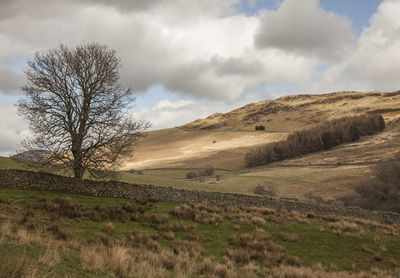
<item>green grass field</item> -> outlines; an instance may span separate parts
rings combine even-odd
[[[19,190],[0,188],[0,273],[7,273],[7,265],[17,269],[22,259],[23,271],[31,277],[130,277],[134,272],[139,277],[266,277],[315,277],[295,275],[302,272],[323,277],[335,277],[329,275],[343,271],[350,277],[362,271],[370,271],[374,268],[392,272],[400,265],[400,227],[353,219],[328,218],[324,219],[292,213],[278,213],[270,209],[245,208],[241,209],[198,206],[191,207],[169,202],[138,202],[124,199],[106,198],[43,191]]]
[[[278,162],[271,165],[237,171],[233,171],[222,169],[215,169],[214,176],[190,179],[186,178],[186,174],[197,169],[186,169],[182,168],[164,169],[153,169],[138,171],[121,171],[117,177],[118,180],[129,183],[144,184],[179,188],[184,189],[204,191],[215,191],[219,192],[252,195],[256,186],[260,185],[265,186],[276,193],[278,197],[292,197],[304,199],[304,195],[308,192],[312,192],[316,196],[320,196],[326,199],[333,198],[340,194],[352,192],[352,185],[359,179],[368,173],[368,168],[364,166],[357,166],[351,167],[344,165],[334,166],[330,165],[324,166],[313,166],[291,167],[282,165]],[[0,157],[0,169],[21,169],[26,170],[27,166],[10,158]],[[61,169],[51,172],[61,175],[72,175],[67,171]]]

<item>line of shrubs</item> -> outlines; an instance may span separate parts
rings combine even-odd
[[[251,151],[246,154],[245,160],[247,167],[252,167],[264,165],[271,162],[278,161],[328,149],[343,143],[356,141],[362,136],[374,134],[384,129],[385,123],[381,114],[364,114],[356,116],[349,116],[329,121],[324,122],[310,129],[295,132],[289,135],[286,141],[281,141],[267,144],[263,146]]]

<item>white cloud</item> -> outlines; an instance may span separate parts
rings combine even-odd
[[[284,50],[295,53],[324,59],[333,60],[341,57],[349,51],[355,43],[355,34],[351,28],[351,20],[333,13],[327,12],[320,7],[318,0],[287,0],[282,3],[277,11],[269,11],[265,12],[261,19],[260,24],[255,35],[255,45],[259,48],[274,48]]]
[[[382,2],[377,11],[370,20],[370,26],[363,30],[358,41],[357,48],[342,61],[331,66],[322,76],[321,80],[315,83],[313,87],[314,90],[327,90],[325,91],[337,90],[392,91],[400,89],[400,80],[399,76],[400,68],[400,16],[400,1],[388,0]]]
[[[222,101],[211,101],[206,99],[200,100],[185,100],[171,101],[166,99],[158,102],[151,109],[143,108],[138,111],[134,111],[133,115],[137,120],[148,121],[152,124],[151,129],[159,129],[182,125],[193,121],[199,118],[204,118],[216,112],[224,113],[232,110],[259,99],[260,96],[254,93],[247,94],[241,99],[230,102]],[[264,99],[269,98],[269,95],[264,95]]]
[[[0,103],[0,109],[1,113],[0,120],[0,156],[6,156],[10,155],[15,154],[15,151],[19,149],[19,143],[22,139],[27,133],[27,124],[22,118],[17,115],[17,108],[12,104],[4,103]]]

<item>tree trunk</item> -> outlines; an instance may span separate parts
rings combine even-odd
[[[78,179],[82,180],[83,179],[83,175],[85,170],[83,166],[81,165],[79,165],[75,164],[74,167],[74,176],[77,180]]]
[[[72,151],[72,152],[74,159],[73,164],[74,178],[82,180],[83,178],[83,176],[85,169],[82,162],[82,152],[80,146],[80,144],[75,143],[76,141],[74,140]]]

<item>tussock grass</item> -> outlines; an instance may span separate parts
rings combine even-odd
[[[10,221],[7,221],[3,222],[0,226],[0,235],[3,236],[10,236],[11,234],[11,225]]]
[[[26,257],[24,256],[11,256],[7,258],[0,264],[0,278],[17,278],[26,277],[28,274],[29,263]]]
[[[115,233],[115,229],[114,225],[110,222],[106,223],[103,226],[102,231],[109,234]]]
[[[18,244],[21,245],[32,245],[30,244],[39,245],[43,245],[45,244],[45,240],[41,235],[33,233],[29,233],[26,229],[22,228],[17,231],[15,236]]]
[[[156,241],[159,237],[156,235],[152,235],[142,232],[138,232],[134,231],[133,235],[129,237],[128,244],[133,247],[138,248],[144,248],[148,250],[156,251],[160,249],[160,244]]]
[[[177,254],[187,253],[190,257],[197,258],[203,253],[204,249],[199,242],[194,241],[182,240],[175,240],[173,244],[173,251]]]
[[[218,225],[218,223],[222,222],[223,218],[218,214],[212,211],[216,211],[213,207],[207,208],[204,206],[195,205],[191,206],[186,205],[182,205],[180,206],[175,208],[172,212],[173,215],[186,219],[189,219],[199,223],[215,225]]]
[[[0,189],[0,197],[10,208],[1,212],[7,217],[0,221],[0,264],[14,255],[25,254],[27,264],[23,277],[45,277],[47,272],[50,276],[63,277],[175,277],[216,277],[220,278],[263,277],[383,277],[393,275],[400,264],[398,225],[389,225],[371,221],[338,217],[326,219],[316,216],[311,218],[296,212],[281,212],[271,209],[245,207],[237,208],[226,206],[183,205],[165,202],[148,203],[109,198],[100,198],[78,195],[41,192],[42,197],[37,198],[38,192]],[[338,235],[328,232],[320,232],[320,229],[340,231]],[[36,223],[32,229],[27,228],[32,221]],[[131,215],[138,215],[138,219],[130,219]],[[380,268],[375,274],[371,267]],[[40,265],[40,272],[34,267]],[[66,236],[56,236],[64,232]],[[332,269],[331,264],[337,265]]]
[[[73,203],[71,199],[67,197],[66,198],[61,198],[57,197],[51,200],[42,199],[43,203],[37,206],[40,208],[59,217],[80,218],[84,215],[84,207],[78,204]]]
[[[351,222],[341,220],[341,221],[336,222],[332,223],[329,224],[329,227],[334,229],[339,230],[343,232],[355,232],[360,231],[360,228],[358,224]]]
[[[280,233],[279,234],[280,238],[284,241],[289,242],[295,242],[299,240],[299,237],[295,234],[291,234],[283,232],[282,232]]]
[[[46,265],[52,267],[60,263],[61,258],[58,250],[55,248],[49,245],[48,245],[43,255],[39,257],[38,262]]]

